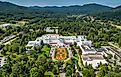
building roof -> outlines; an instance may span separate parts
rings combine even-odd
[[[9,23],[6,24],[1,24],[0,27],[4,27],[12,25]]]
[[[27,45],[28,46],[35,46],[40,44],[40,42],[36,41],[29,41]]]
[[[83,60],[89,61],[98,60],[104,60],[103,55],[101,53],[97,53],[93,54],[94,53],[90,53],[88,54],[83,54]]]
[[[94,48],[87,45],[81,45],[81,46],[84,50],[86,52],[96,52],[96,50]]]

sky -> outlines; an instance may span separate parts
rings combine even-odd
[[[1,1],[5,1],[13,3],[18,5],[25,6],[62,6],[77,5],[82,5],[91,3],[95,3],[104,5],[112,7],[115,7],[121,5],[121,0],[0,0]]]

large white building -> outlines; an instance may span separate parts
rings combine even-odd
[[[48,44],[54,46],[63,46],[73,44],[75,43],[73,42],[77,42],[78,44],[78,46],[85,45],[89,46],[87,45],[91,46],[91,41],[88,41],[85,36],[64,36],[57,34],[45,34],[46,35],[42,35],[41,37],[39,37],[34,41],[29,41],[27,45],[27,47],[32,46],[33,46],[33,47],[37,45],[41,45],[41,43]]]

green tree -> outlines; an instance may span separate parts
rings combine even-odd
[[[30,73],[30,77],[39,77],[40,76],[38,70],[38,68],[36,67],[32,68],[31,67]]]

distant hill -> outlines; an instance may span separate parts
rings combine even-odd
[[[44,16],[47,16],[46,13],[38,11],[39,10],[34,10],[29,7],[21,6],[17,5],[7,2],[1,2],[0,0],[0,21],[3,21],[8,20],[6,21],[11,20],[13,19],[14,21],[15,19],[18,20],[27,19],[31,19],[37,17],[44,17],[43,13],[44,14],[46,15]]]
[[[19,6],[8,2],[1,2],[0,0],[0,13],[4,12],[5,13],[12,13],[17,12],[18,13],[29,12],[29,8],[23,6]]]
[[[85,14],[96,13],[109,11],[113,9],[113,8],[107,6],[96,4],[88,4],[81,6],[77,5],[69,6],[64,6],[60,7],[54,6],[49,7],[51,6],[45,7],[40,7],[36,6],[30,7],[30,8],[43,11],[47,11],[58,12],[70,14],[72,13],[72,14],[76,13],[74,14],[80,14],[81,13]]]
[[[41,7],[37,6],[29,7],[20,6],[7,2],[1,2],[0,0],[0,13],[3,13],[1,12],[6,13],[10,13],[8,14],[13,13],[25,13],[38,12],[42,12],[40,13],[45,12],[49,12],[47,13],[52,12],[50,13],[54,12],[52,13],[58,13],[73,14],[79,14],[83,13],[88,14],[93,13],[104,12],[112,10],[112,8],[107,6],[96,4],[88,4],[81,6],[77,5],[69,6],[61,6],[63,7],[51,6]]]
[[[97,19],[110,20],[114,21],[119,22],[121,23],[121,6],[119,6],[117,7],[112,9],[111,11],[103,12],[97,14],[93,14],[96,18],[97,16]]]
[[[119,6],[115,8],[110,7],[98,4],[86,4],[82,6],[78,5],[68,6],[56,7],[58,6],[48,6],[44,7],[34,6],[30,7],[20,6],[7,2],[1,2],[0,0],[0,21],[7,19],[17,19],[15,20],[27,19],[29,18],[30,19],[38,17],[40,18],[43,17],[62,17],[60,16],[64,17],[66,15],[78,15],[83,14],[96,16],[97,18],[116,19],[121,19],[121,6]]]
[[[117,6],[119,7],[113,8],[116,9],[121,9],[121,6]]]

